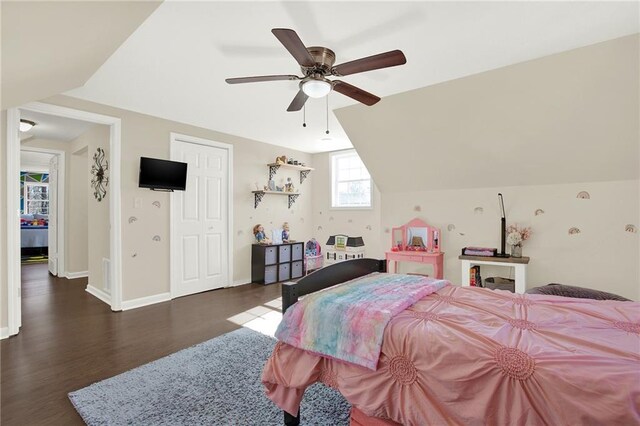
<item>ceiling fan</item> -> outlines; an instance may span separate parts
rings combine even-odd
[[[333,90],[369,106],[373,105],[378,102],[380,98],[355,86],[339,80],[328,80],[326,76],[335,76],[340,77],[367,71],[401,65],[406,63],[406,59],[401,50],[395,50],[359,59],[334,66],[336,56],[332,50],[322,46],[305,47],[295,30],[276,28],[272,32],[299,64],[304,75],[300,77],[295,75],[277,75],[229,78],[224,81],[230,84],[286,80],[300,80],[298,92],[286,111],[300,111],[309,97],[320,98],[328,95]]]

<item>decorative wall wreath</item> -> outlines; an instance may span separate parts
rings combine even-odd
[[[97,152],[93,156],[94,163],[91,168],[91,172],[92,176],[91,185],[94,190],[94,196],[97,201],[101,202],[106,195],[106,188],[109,180],[106,174],[109,168],[108,162],[105,157],[105,151],[101,148],[97,148]]]

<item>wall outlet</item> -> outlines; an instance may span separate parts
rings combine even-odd
[[[142,199],[139,197],[135,197],[134,200],[134,209],[139,209],[141,207],[142,203]]]

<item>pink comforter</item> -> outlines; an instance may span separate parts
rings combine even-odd
[[[445,424],[474,425],[529,425],[640,424],[640,302],[597,301],[540,295],[516,295],[507,292],[449,286],[424,298],[392,319],[385,330],[380,360],[376,371],[309,353],[279,342],[265,367],[262,378],[269,397],[283,410],[296,414],[306,386],[320,381],[339,390],[350,403],[368,415],[392,420],[406,425]]]

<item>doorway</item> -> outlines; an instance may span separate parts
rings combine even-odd
[[[172,193],[170,197],[171,227],[170,249],[171,253],[171,297],[173,298],[224,287],[231,285],[233,259],[232,242],[232,174],[233,154],[232,145],[220,143],[204,139],[172,133],[170,142],[171,152],[171,160],[188,163],[188,174],[186,190]]]
[[[64,236],[64,220],[58,220],[64,218],[65,193],[64,189],[66,156],[64,151],[30,146],[21,146],[20,157],[20,236],[21,264],[46,262],[50,273],[56,277],[59,273],[60,265],[64,265],[65,241]],[[21,142],[30,139],[30,137],[21,137]]]
[[[108,302],[114,311],[121,310],[122,298],[121,275],[121,230],[120,163],[121,119],[102,115],[44,103],[34,102],[18,108],[7,109],[7,204],[8,208],[7,223],[7,266],[8,288],[7,300],[8,320],[8,336],[18,334],[22,321],[21,305],[20,238],[19,229],[16,225],[19,221],[19,201],[20,189],[19,182],[16,178],[20,171],[20,141],[19,130],[21,111],[26,111],[89,122],[108,126],[109,152],[110,168],[109,172],[111,201],[108,210],[110,226],[109,237],[109,271],[111,295]]]

